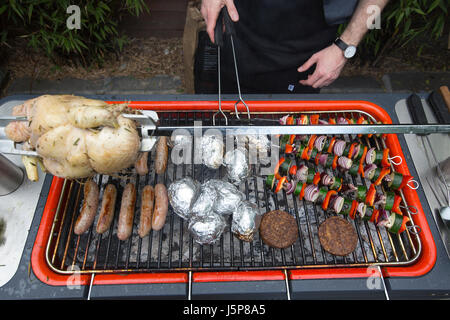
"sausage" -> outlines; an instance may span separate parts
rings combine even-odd
[[[139,156],[135,164],[135,168],[137,173],[140,175],[145,175],[149,172],[147,163],[148,161],[148,156],[149,152],[142,152]]]
[[[118,238],[123,241],[128,239],[132,235],[134,213],[135,209],[136,195],[136,189],[134,183],[128,183],[125,187],[123,192],[119,216],[117,235]]]
[[[116,203],[117,191],[116,187],[112,184],[108,184],[105,188],[102,201],[99,218],[97,224],[96,230],[98,234],[102,234],[108,230],[114,218],[115,204]]]
[[[94,181],[90,180],[84,184],[84,199],[81,211],[75,223],[74,232],[76,235],[80,235],[85,232],[90,228],[94,221],[98,206],[99,196],[99,190],[97,185]]]
[[[168,159],[168,137],[164,136],[160,136],[156,147],[155,168],[155,172],[158,174],[162,174],[166,171]]]
[[[157,184],[155,187],[155,207],[153,212],[152,227],[153,230],[158,231],[162,229],[165,223],[168,210],[168,196],[166,187],[162,184]]]
[[[138,229],[138,233],[141,238],[143,238],[148,235],[152,227],[152,219],[154,203],[155,194],[153,186],[148,185],[143,188],[141,200],[140,217],[140,221]]]

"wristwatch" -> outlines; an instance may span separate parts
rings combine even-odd
[[[335,44],[343,51],[344,55],[345,58],[349,59],[355,56],[356,52],[356,48],[355,46],[346,44],[344,41],[339,38],[337,38],[334,43]]]

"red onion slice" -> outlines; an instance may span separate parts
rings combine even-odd
[[[338,158],[338,165],[344,169],[347,170],[352,166],[353,162],[352,160],[344,156],[342,156]]]
[[[335,155],[339,156],[343,156],[342,155],[345,149],[346,143],[346,141],[342,140],[337,140],[334,145],[334,149],[333,150]]]
[[[372,164],[373,162],[374,157],[375,159],[375,148],[370,148],[367,153],[366,156],[366,164]]]
[[[288,195],[293,193],[295,189],[296,185],[297,184],[293,181],[292,183],[288,182],[287,182],[285,186],[286,194],[288,194]]]
[[[356,194],[357,188],[351,183],[347,184],[343,184],[341,191],[341,193],[347,196],[347,195],[351,195]]]
[[[300,117],[296,119],[298,120],[296,121],[298,125],[307,125],[308,123],[307,122],[307,118],[304,119],[306,119],[305,123],[302,122],[302,118]]]
[[[362,202],[358,204],[357,208],[357,212],[361,219],[362,218],[364,217],[367,206],[367,205]]]
[[[320,155],[319,159],[319,163],[321,166],[325,166],[328,156],[328,154],[324,154]]]
[[[326,141],[327,137],[323,135],[321,136],[319,136],[315,141],[314,145],[319,152],[322,151]]]
[[[361,144],[357,144],[353,150],[353,154],[351,156],[352,159],[356,157],[356,156],[359,152],[361,147]]]
[[[382,227],[386,226],[386,225],[389,221],[389,216],[387,212],[383,209],[381,209],[378,217],[377,224],[378,227]]]
[[[279,123],[282,125],[286,125],[287,121],[287,118],[290,116],[288,115],[285,116],[279,119]]]
[[[376,170],[377,166],[375,164],[371,164],[364,167],[364,177],[368,178],[369,177],[370,177],[372,171]]]
[[[295,177],[297,181],[305,182],[307,179],[308,171],[308,167],[305,165],[300,165],[297,170]]]
[[[333,210],[338,214],[339,214],[343,207],[344,202],[344,198],[340,196],[339,196],[335,198],[332,206]]]
[[[384,205],[386,202],[386,195],[383,193],[377,193],[375,199],[373,206]]]
[[[348,124],[348,120],[346,118],[342,117],[338,117],[337,124]]]
[[[329,186],[333,184],[335,180],[335,177],[331,175],[325,173],[325,175],[324,173],[321,179],[322,185],[327,186]]]
[[[387,175],[382,179],[386,182],[391,182],[393,178],[393,175],[391,174],[389,174]]]
[[[296,139],[303,142],[308,140],[309,138],[309,136],[307,135],[296,135]]]
[[[307,201],[314,202],[316,201],[319,195],[319,190],[318,186],[314,185],[308,185],[305,189],[304,199]]]
[[[328,125],[329,124],[328,121],[321,119],[319,119],[318,122],[319,125]]]

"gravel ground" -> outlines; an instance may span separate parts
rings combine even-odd
[[[68,77],[82,79],[97,79],[109,77],[132,76],[139,79],[148,78],[157,75],[175,75],[183,79],[184,73],[182,53],[182,38],[164,39],[148,38],[150,39],[131,39],[131,41],[124,49],[122,53],[118,57],[114,54],[105,57],[105,62],[103,67],[92,66],[88,68],[71,64],[61,65],[56,65],[53,61],[43,54],[37,53],[28,48],[25,42],[16,42],[8,52],[8,58],[6,65],[11,74],[11,80],[19,78],[32,77],[38,79],[58,80]],[[24,63],[24,61],[29,61],[29,63]]]

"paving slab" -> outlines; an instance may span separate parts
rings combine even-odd
[[[180,77],[164,75],[159,75],[151,78],[139,79],[132,77],[114,77],[92,80],[88,80],[69,78],[59,80],[55,80],[24,78],[16,79],[10,84],[6,90],[6,95],[21,94],[71,94],[76,93],[82,95],[124,94],[173,94],[182,93],[182,83]]]
[[[71,94],[76,93],[82,95],[127,94],[178,94],[183,93],[184,89],[180,77],[167,75],[158,75],[153,77],[141,79],[127,76],[121,77],[110,77],[93,80],[88,80],[71,78],[67,78],[55,81],[43,79],[22,78],[11,81],[4,91],[4,95],[23,94]],[[450,72],[399,72],[386,74],[380,80],[370,76],[355,76],[341,77],[329,86],[322,89],[320,93],[356,93],[413,92],[428,92],[435,90],[444,85],[450,86]],[[2,75],[0,70],[0,84],[2,79]]]
[[[322,88],[321,93],[381,93],[386,91],[383,82],[382,82],[375,78],[370,76],[343,76],[335,80],[330,86]]]
[[[394,73],[390,73],[386,74],[383,80],[385,82],[389,81],[392,92],[429,92],[435,90],[444,85],[450,86],[450,72],[398,72]]]

